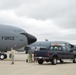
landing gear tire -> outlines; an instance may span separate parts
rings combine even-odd
[[[0,57],[1,61],[2,60],[5,58],[4,54],[1,54]]]
[[[7,58],[7,55],[5,54],[0,54],[0,60],[3,60]]]
[[[57,58],[55,57],[53,57],[52,61],[52,65],[56,65],[57,63]]]
[[[4,59],[8,58],[7,57],[6,53],[5,55],[4,53]]]
[[[76,63],[76,57],[74,57],[73,62],[74,63]]]

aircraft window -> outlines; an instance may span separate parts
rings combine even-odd
[[[21,33],[19,34],[26,35],[28,36],[28,34],[26,33]]]
[[[19,30],[14,30],[15,33],[21,33],[23,31]]]
[[[19,30],[14,30],[14,32],[18,33],[22,32]]]

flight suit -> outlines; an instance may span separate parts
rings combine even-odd
[[[30,50],[28,50],[28,62],[32,62],[32,51]]]
[[[14,51],[15,50],[11,49],[11,59],[12,63],[10,64],[14,64]]]

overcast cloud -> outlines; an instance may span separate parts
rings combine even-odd
[[[0,0],[0,22],[1,24],[10,25],[16,26],[22,28],[31,34],[37,37],[38,40],[46,40],[44,39],[53,40],[58,40],[67,41],[72,43],[76,43],[76,0]]]

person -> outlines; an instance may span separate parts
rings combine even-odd
[[[33,54],[34,62],[37,62],[37,60],[38,59],[34,58],[34,51]],[[37,51],[38,50],[36,46],[34,50],[35,51]]]
[[[10,55],[12,56],[10,56],[12,63],[10,64],[14,64],[14,50],[15,49],[11,48],[11,52]]]
[[[28,62],[28,52],[27,50],[26,57],[26,62]]]
[[[31,63],[32,61],[32,50],[30,48],[28,51],[28,62]]]
[[[37,47],[36,46],[34,51],[37,51]]]

